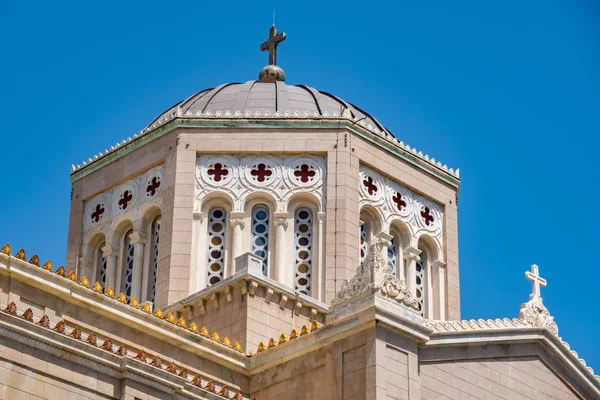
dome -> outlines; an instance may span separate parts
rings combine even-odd
[[[149,127],[158,121],[172,119],[180,110],[181,114],[203,114],[209,112],[213,115],[218,112],[222,114],[228,112],[233,113],[237,112],[263,115],[268,112],[271,116],[277,112],[282,115],[288,112],[293,116],[296,112],[302,115],[319,115],[340,116],[345,114],[355,120],[362,121],[366,126],[371,125],[380,130],[382,134],[390,139],[395,137],[372,116],[354,105],[345,101],[334,95],[303,85],[289,85],[280,81],[270,83],[255,81],[249,81],[245,83],[227,83],[214,88],[205,89],[174,105],[150,123]]]

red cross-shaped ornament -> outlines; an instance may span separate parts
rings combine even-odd
[[[378,191],[378,187],[377,186],[374,182],[372,177],[367,177],[363,182],[364,187],[366,188],[370,196],[371,195],[372,195]]]
[[[147,194],[150,196],[154,196],[159,187],[160,187],[161,183],[160,179],[157,177],[153,177],[149,183],[146,189]]]
[[[122,210],[124,210],[126,209],[133,198],[131,191],[127,190],[125,190],[121,198],[118,203]]]
[[[94,223],[98,222],[102,216],[105,210],[103,206],[100,204],[98,204],[95,208],[95,209],[91,215],[91,218]]]
[[[433,215],[431,214],[431,210],[427,207],[423,207],[421,211],[421,216],[424,220],[426,225],[429,226],[433,223],[434,219]]]
[[[214,181],[219,182],[226,176],[230,173],[229,172],[226,167],[225,169],[221,163],[215,163],[212,168],[208,168],[207,174],[213,177]]]
[[[316,175],[315,171],[309,169],[309,166],[306,164],[302,164],[299,169],[298,169],[294,172],[294,176],[303,183],[307,183],[310,179]]]
[[[251,170],[251,175],[255,177],[255,179],[259,182],[264,182],[266,178],[271,176],[273,172],[269,169],[267,167],[264,163],[259,163],[255,168]]]
[[[406,202],[405,202],[400,193],[396,192],[396,193],[392,198],[392,199],[396,205],[397,209],[400,211],[407,206]]]

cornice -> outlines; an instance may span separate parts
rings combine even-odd
[[[298,113],[256,113],[252,114],[238,112],[232,113],[228,112],[221,113],[174,114],[170,117],[156,122],[151,126],[104,150],[78,165],[72,165],[71,182],[75,182],[107,164],[126,155],[147,143],[180,127],[189,128],[236,128],[240,129],[261,127],[266,129],[281,128],[325,128],[334,129],[345,128],[414,165],[425,170],[456,188],[460,186],[460,178],[459,169],[455,170],[401,141],[389,137],[372,125],[365,123],[364,119],[354,119],[339,115]]]

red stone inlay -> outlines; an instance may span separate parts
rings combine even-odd
[[[266,165],[263,163],[259,164],[258,164],[257,168],[251,170],[251,175],[255,177],[258,182],[264,182],[266,178],[267,177],[271,176],[273,172],[269,169],[267,169]]]
[[[153,177],[150,182],[146,189],[147,194],[150,196],[154,196],[159,187],[160,187],[161,183],[160,179],[156,177]]]
[[[301,165],[300,169],[295,171],[294,174],[297,178],[299,180],[303,183],[307,183],[310,179],[316,175],[316,171],[310,170],[308,165],[306,164],[302,164],[304,165]]]
[[[123,192],[123,196],[122,197],[119,201],[118,203],[122,210],[124,210],[128,207],[129,203],[133,200],[133,196],[131,192],[132,191],[127,190]]]
[[[98,204],[95,209],[91,216],[92,219],[95,223],[99,221],[103,214],[105,210],[103,206],[102,208],[102,205]]]
[[[367,190],[370,196],[371,195],[372,195],[378,191],[378,189],[377,185],[373,182],[373,178],[371,177],[369,177],[363,181],[363,184]]]
[[[427,207],[423,207],[423,208],[421,211],[421,218],[422,216],[424,220],[426,225],[428,226],[432,224],[434,220],[434,218],[429,208]]]
[[[397,209],[400,211],[407,206],[406,202],[405,202],[400,193],[396,192],[396,193],[392,198],[392,199],[396,205]]]
[[[221,181],[223,177],[228,175],[229,171],[225,168],[222,167],[224,166],[220,163],[215,163],[217,164],[214,164],[213,168],[208,169],[207,174],[213,177],[214,181],[219,182]]]

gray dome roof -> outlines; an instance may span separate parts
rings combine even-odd
[[[210,113],[214,114],[218,111],[223,114],[228,111],[233,114],[237,111],[244,113],[249,112],[253,115],[257,113],[274,115],[276,111],[282,115],[288,111],[292,116],[296,111],[302,115],[306,113],[310,115],[316,114],[341,115],[345,112],[350,114],[353,119],[364,120],[366,125],[371,125],[379,129],[387,138],[394,138],[393,134],[380,124],[374,117],[357,107],[331,94],[303,85],[288,85],[283,82],[264,83],[256,81],[249,81],[245,83],[227,83],[214,88],[205,89],[174,105],[149,124],[150,127],[156,122],[165,118],[170,119],[181,109],[181,114],[192,113]]]

